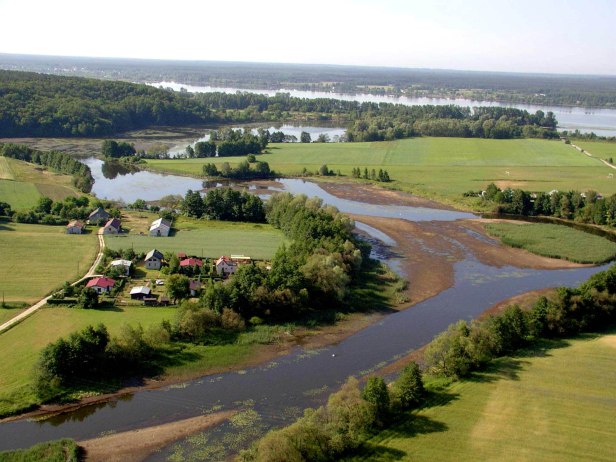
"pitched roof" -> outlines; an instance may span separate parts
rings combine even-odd
[[[147,253],[145,257],[145,260],[148,260],[155,257],[158,259],[162,260],[164,257],[164,256],[161,252],[156,249],[153,249]]]
[[[115,284],[115,280],[114,280],[110,278],[102,277],[97,277],[99,278],[94,278],[89,281],[86,285],[86,287],[100,287],[104,288],[113,287]]]
[[[120,220],[116,218],[111,218],[105,225],[105,227],[113,227],[119,230],[121,226],[121,224]]]
[[[150,231],[151,231],[161,226],[165,226],[166,227],[171,228],[171,222],[168,220],[161,218],[158,219],[154,221],[153,221],[150,227]]]
[[[229,257],[225,256],[221,256],[216,262],[216,265],[218,265],[224,262],[229,265],[235,265],[236,263]]]
[[[99,215],[108,217],[109,215],[109,213],[105,211],[102,207],[99,207],[89,214],[89,218],[93,217],[94,216]]]
[[[77,220],[72,220],[74,221],[69,222],[67,226],[67,228],[73,227],[77,227],[82,228],[85,226],[81,221]]]
[[[149,287],[143,286],[139,286],[132,288],[130,291],[130,295],[139,294],[149,295],[151,293],[151,289]]]
[[[109,264],[112,266],[122,266],[129,267],[132,265],[132,261],[128,260],[120,259],[116,259],[118,260],[114,260]]]
[[[182,267],[189,266],[201,266],[203,265],[202,260],[195,258],[186,258],[180,262],[180,266]]]
[[[194,280],[190,280],[189,285],[190,290],[200,290],[202,285],[200,281]]]

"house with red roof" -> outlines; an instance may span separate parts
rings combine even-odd
[[[190,274],[197,272],[199,272],[203,265],[203,261],[200,259],[192,257],[181,259],[179,267],[181,273]]]
[[[235,273],[238,268],[238,262],[233,260],[229,257],[225,256],[222,256],[216,261],[215,265],[217,273],[222,276]]]
[[[99,277],[89,280],[85,287],[92,288],[98,292],[96,293],[102,294],[110,292],[113,288],[115,284],[115,280],[105,277]]]

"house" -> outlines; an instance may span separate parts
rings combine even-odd
[[[114,218],[112,219],[111,219],[104,225],[103,234],[119,234],[121,230],[121,223],[119,219],[115,218]]]
[[[82,234],[85,228],[85,224],[80,221],[76,220],[72,220],[74,221],[69,222],[66,228],[66,233],[69,234]]]
[[[230,257],[222,256],[216,261],[215,265],[217,273],[222,276],[229,274],[232,274],[236,272],[238,268],[238,262],[234,261]]]
[[[130,269],[132,265],[132,261],[128,260],[120,259],[116,260],[113,260],[109,265],[113,268],[117,267],[118,268],[122,268],[124,269],[124,273],[127,277],[130,273]]]
[[[162,263],[164,257],[162,253],[156,249],[153,249],[147,253],[144,260],[144,265],[146,269],[156,270],[160,270]]]
[[[149,229],[149,235],[152,236],[164,237],[168,237],[171,229],[171,221],[161,218],[158,219],[153,221]]]
[[[190,290],[190,294],[193,298],[194,297],[198,296],[202,286],[201,282],[197,280],[190,280],[189,285]]]
[[[187,258],[180,261],[180,271],[182,271],[182,269],[193,268],[197,267],[200,268],[204,265],[201,259],[190,257],[191,258]]]
[[[149,297],[151,293],[151,289],[149,287],[143,286],[139,286],[132,288],[130,291],[130,295],[131,299],[135,299],[142,300],[146,297]]]
[[[99,207],[89,214],[88,219],[88,223],[93,224],[99,225],[109,220],[111,215],[107,212],[101,207]]]
[[[90,280],[86,285],[86,287],[95,289],[98,294],[102,294],[110,292],[113,288],[115,284],[115,280],[105,277],[98,277]]]

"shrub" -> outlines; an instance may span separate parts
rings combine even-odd
[[[417,363],[412,362],[402,370],[400,375],[393,385],[393,393],[396,406],[401,410],[411,409],[419,406],[425,393],[421,371]]]

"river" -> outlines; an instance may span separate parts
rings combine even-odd
[[[388,364],[428,342],[451,323],[460,319],[471,320],[495,303],[512,296],[535,289],[557,286],[575,286],[605,267],[589,267],[565,270],[535,270],[506,266],[501,268],[480,263],[469,248],[465,248],[465,258],[454,266],[455,278],[453,287],[406,310],[392,314],[336,344],[319,350],[307,350],[298,346],[290,353],[260,366],[234,372],[209,376],[160,389],[142,391],[107,403],[93,405],[43,421],[18,421],[0,424],[0,450],[24,447],[46,440],[68,437],[80,440],[114,432],[120,432],[169,422],[198,415],[212,409],[250,408],[258,414],[251,430],[258,432],[293,421],[300,409],[319,404],[350,375],[361,376]],[[400,218],[412,221],[429,220],[435,222],[457,220],[474,216],[468,213],[414,207],[373,205],[349,200],[339,199],[327,193],[316,184],[299,180],[281,180],[284,189],[319,197],[344,211],[362,215]],[[202,437],[214,444],[239,431],[233,424],[225,424]],[[190,452],[195,438],[174,444],[153,456],[149,460],[166,460],[177,449]],[[360,224],[361,230],[382,241],[382,248],[393,247],[396,243],[387,236]],[[147,188],[159,188],[162,175],[150,184],[145,183],[139,197],[147,197]],[[191,179],[179,177],[190,185]]]
[[[195,86],[172,82],[163,81],[149,84],[156,87],[173,88],[176,92],[183,88],[190,92],[197,93],[215,92],[234,93],[240,91],[273,96],[277,93],[282,92],[289,93],[292,97],[305,98],[330,98],[348,101],[401,104],[406,105],[455,105],[468,107],[493,106],[513,107],[526,110],[533,113],[539,110],[546,112],[550,111],[554,113],[559,123],[559,129],[572,131],[577,129],[583,132],[593,132],[600,136],[616,136],[616,109],[589,108],[554,106],[544,106],[504,103],[485,101],[476,101],[467,99],[425,98],[415,98],[404,96],[396,96],[364,94],[347,94],[331,92],[323,92],[281,89],[277,90],[242,89],[225,87]]]

